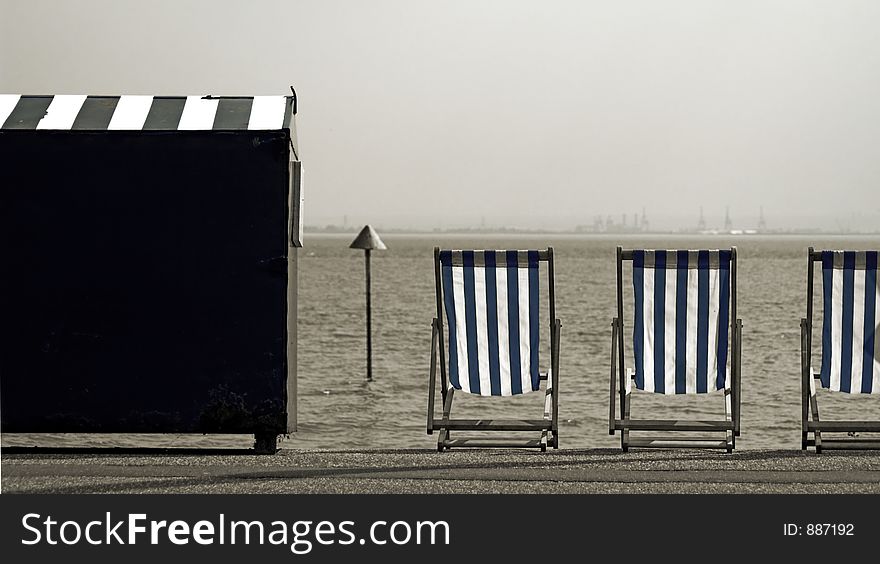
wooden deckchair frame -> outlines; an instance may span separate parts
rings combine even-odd
[[[741,342],[742,320],[736,317],[736,288],[737,256],[736,247],[731,247],[730,286],[730,338],[731,362],[729,378],[730,385],[724,390],[725,420],[672,420],[632,419],[630,415],[631,400],[626,378],[634,378],[634,372],[625,369],[623,273],[623,262],[633,260],[633,250],[617,246],[617,315],[612,322],[612,356],[610,382],[609,434],[614,435],[616,431],[621,431],[621,447],[625,453],[630,447],[655,448],[714,448],[725,449],[729,454],[735,447],[735,438],[740,435],[741,377]],[[674,436],[646,437],[630,437],[630,431],[656,433],[698,432],[703,434],[696,436],[678,437]],[[620,418],[617,417],[617,402],[619,394]],[[724,439],[718,439],[719,433],[724,433]]]
[[[439,432],[437,446],[438,452],[456,447],[536,448],[546,451],[547,447],[558,448],[558,398],[560,322],[556,317],[555,300],[555,280],[553,247],[538,252],[538,261],[548,263],[548,287],[549,299],[551,368],[549,378],[547,373],[540,373],[540,380],[547,382],[543,419],[496,420],[492,419],[452,419],[451,413],[455,391],[449,384],[446,361],[446,350],[444,346],[443,299],[441,277],[440,248],[435,246],[434,253],[437,316],[432,321],[432,340],[427,417],[427,434],[432,435],[435,430]],[[518,437],[507,437],[495,439],[467,438],[452,438],[452,431],[486,431],[539,433],[539,438],[525,439]],[[438,370],[438,358],[443,413],[439,418],[435,417],[435,392]]]
[[[820,377],[820,373],[814,373],[812,369],[812,328],[814,288],[814,264],[822,261],[822,251],[815,251],[813,247],[809,247],[807,271],[807,317],[801,319],[801,363],[802,367],[801,380],[802,418],[802,450],[807,450],[809,446],[814,446],[816,453],[821,453],[823,449],[880,449],[880,439],[850,437],[846,438],[836,437],[832,438],[822,437],[822,432],[837,433],[880,432],[880,421],[862,420],[820,420],[816,391],[822,385],[816,382]],[[810,378],[815,378],[811,386]]]

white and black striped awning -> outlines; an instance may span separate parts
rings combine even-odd
[[[139,95],[117,96],[56,95],[34,96],[0,94],[0,130],[86,130],[90,131],[117,130],[278,130],[291,128],[291,117],[295,112],[295,98],[291,96],[226,97],[222,96],[145,96]]]

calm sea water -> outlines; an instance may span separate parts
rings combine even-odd
[[[518,235],[514,236],[386,235],[387,251],[373,252],[373,382],[365,382],[364,253],[347,248],[353,235],[309,235],[301,252],[299,312],[299,430],[281,445],[296,448],[433,448],[437,437],[425,434],[427,388],[432,319],[436,312],[432,248],[555,248],[557,313],[563,322],[560,379],[560,441],[563,448],[615,447],[620,439],[607,434],[611,339],[610,324],[616,310],[615,246],[635,248],[701,248],[738,247],[738,314],[743,320],[743,422],[737,448],[800,448],[799,320],[805,313],[806,248],[811,245],[820,248],[878,248],[880,237],[745,236],[741,237]],[[251,446],[248,436],[51,436],[5,436],[2,444],[158,446]],[[638,393],[634,395],[633,417],[720,417],[723,413],[723,396],[663,397]],[[457,394],[455,412],[460,416],[540,418],[544,394],[534,393],[514,398],[483,398]],[[878,417],[876,397],[822,397],[823,415],[830,418]],[[542,336],[541,365],[550,363],[546,333]],[[547,309],[542,302],[542,328],[547,326]],[[631,284],[625,275],[625,295],[631,299]],[[817,299],[815,323],[820,323],[821,304]],[[542,273],[542,293],[547,276]]]

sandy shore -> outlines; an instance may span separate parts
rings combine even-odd
[[[438,452],[427,450],[320,451],[283,449],[271,457],[238,452],[136,453],[107,451],[99,453],[2,453],[2,493],[434,493],[880,493],[880,453],[864,452],[824,453],[820,455],[798,451],[741,451],[728,455],[715,452],[676,450],[622,452],[615,450],[560,450],[547,453],[503,450]]]

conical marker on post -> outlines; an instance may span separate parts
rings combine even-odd
[[[366,322],[367,344],[367,381],[372,381],[372,375],[371,326],[371,283],[370,258],[372,250],[387,250],[386,246],[374,229],[370,225],[366,225],[351,244],[349,248],[358,249],[363,249],[365,253],[366,295]]]

